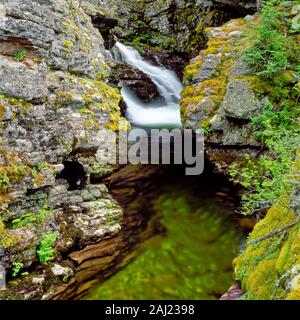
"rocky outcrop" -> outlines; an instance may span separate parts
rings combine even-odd
[[[40,1],[17,0],[0,2],[0,118],[1,122],[0,183],[0,228],[1,264],[7,270],[8,290],[0,293],[3,299],[51,299],[76,297],[87,290],[93,277],[104,278],[111,274],[128,262],[131,256],[127,256],[138,242],[152,232],[151,219],[146,215],[142,217],[138,214],[141,203],[135,203],[133,199],[144,190],[136,190],[131,186],[120,188],[123,198],[132,200],[132,208],[108,190],[106,184],[114,184],[103,180],[120,168],[114,165],[102,165],[107,145],[111,143],[112,133],[119,129],[119,119],[127,126],[126,120],[122,118],[120,108],[121,96],[119,90],[107,85],[110,69],[104,58],[105,44],[100,32],[94,26],[91,17],[104,12],[92,2],[81,1],[81,7],[77,1]],[[136,179],[150,179],[157,171],[152,169],[133,173]],[[146,191],[148,186],[145,180],[144,186]]]
[[[180,56],[185,60],[198,52],[205,42],[203,31],[206,26],[211,26],[219,24],[230,16],[230,13],[220,10],[215,10],[211,2],[203,1],[188,1],[162,0],[142,1],[114,0],[112,1],[101,1],[101,4],[118,14],[111,14],[118,17],[119,22],[117,27],[113,28],[112,33],[119,38],[132,43],[138,48],[147,51],[147,47],[157,49],[157,51],[167,51]]]
[[[206,132],[207,155],[219,171],[228,173],[228,168],[246,155],[254,159],[267,152],[254,137],[251,119],[262,112],[268,101],[268,95],[257,94],[257,78],[242,57],[250,44],[246,31],[253,17],[234,20],[220,27],[204,29],[219,24],[229,17],[254,10],[254,1],[207,1],[155,0],[151,1],[103,0],[70,1],[66,0],[2,0],[0,6],[0,129],[1,133],[0,162],[0,261],[7,271],[8,290],[0,293],[2,299],[65,299],[82,297],[92,285],[109,277],[132,259],[140,242],[160,231],[160,227],[148,204],[153,192],[152,181],[161,172],[159,167],[103,165],[106,147],[112,143],[112,134],[118,131],[119,121],[129,127],[121,112],[122,99],[119,90],[113,87],[120,79],[138,90],[140,98],[147,101],[151,100],[147,90],[155,92],[149,79],[135,70],[122,66],[112,75],[112,66],[105,58],[107,49],[112,47],[116,36],[132,44],[153,62],[162,63],[180,74],[186,60],[197,54],[185,71],[185,88],[182,94],[181,109],[184,128],[202,129]],[[276,281],[278,296],[285,298],[299,298],[298,229],[299,189],[293,188],[285,198],[279,200],[257,226],[252,234],[245,252],[235,262],[235,278],[252,298],[270,298]],[[268,236],[282,226],[288,228],[276,247]],[[223,299],[239,298],[244,293],[237,284]],[[292,85],[298,81],[294,71]],[[207,48],[199,53],[208,38]],[[300,169],[295,162],[296,172]],[[271,278],[273,283],[264,280]]]
[[[106,279],[130,262],[139,252],[138,245],[154,235],[162,231],[158,218],[154,215],[149,204],[154,195],[157,191],[153,182],[161,174],[161,168],[158,166],[137,166],[129,165],[120,169],[104,180],[104,183],[109,186],[110,193],[118,202],[122,207],[124,213],[121,219],[119,219],[120,229],[118,233],[112,233],[108,236],[106,236],[100,241],[96,241],[73,252],[69,253],[68,258],[76,267],[74,277],[61,286],[51,291],[49,295],[43,298],[60,299],[77,299],[85,295],[92,286]],[[113,226],[117,220],[115,215],[111,214],[108,224]]]
[[[224,172],[232,162],[247,154],[254,156],[258,154],[261,144],[254,138],[252,133],[251,118],[262,112],[266,99],[258,99],[252,87],[251,71],[243,59],[243,54],[247,48],[247,37],[243,34],[247,27],[247,21],[254,18],[251,17],[245,19],[233,20],[220,27],[206,29],[208,38],[207,49],[202,50],[200,54],[193,59],[185,71],[185,88],[182,93],[181,110],[184,127],[196,130],[202,128],[206,132],[207,153],[218,169]]]
[[[156,99],[160,97],[157,87],[149,77],[139,70],[127,65],[120,62],[116,63],[114,61],[112,64],[112,71],[110,77],[110,81],[118,85],[120,81],[123,83],[136,94],[137,97],[143,101],[147,102],[151,102],[151,101]]]
[[[240,300],[242,296],[243,298],[244,293],[241,289],[239,284],[235,284],[230,288],[229,288],[228,292],[221,297],[220,300]]]
[[[240,175],[241,179],[234,182],[243,183],[246,202],[254,189],[259,196],[252,198],[255,208],[250,212],[258,221],[247,241],[245,250],[234,261],[236,284],[221,298],[225,300],[238,299],[268,300],[299,299],[299,190],[299,151],[295,152],[299,146],[299,133],[283,121],[279,120],[281,126],[279,132],[276,126],[271,126],[272,118],[281,112],[287,112],[287,118],[293,122],[297,116],[299,93],[299,78],[296,67],[292,63],[276,74],[277,82],[259,76],[246,61],[245,57],[247,49],[255,44],[255,39],[250,40],[251,30],[258,30],[252,26],[262,23],[255,17],[247,16],[243,19],[232,20],[221,27],[206,29],[208,40],[207,46],[190,64],[185,70],[185,88],[182,93],[181,108],[183,123],[185,128],[203,129],[206,135],[206,153],[210,160],[216,165],[216,169],[231,176]],[[295,3],[289,2],[277,9],[292,19],[295,13],[292,9]],[[289,135],[296,137],[291,148],[286,144],[280,144],[278,132],[288,133],[283,137],[287,141]],[[263,130],[268,130],[269,138],[276,147],[258,138]],[[278,167],[286,162],[292,165],[276,172],[269,169]],[[263,113],[265,123],[255,128],[255,119],[259,119]],[[274,198],[274,187],[283,186]],[[264,172],[261,164],[264,160],[269,161]],[[253,173],[253,167],[257,180],[248,179]],[[297,46],[299,41],[296,35],[292,40]],[[281,162],[281,151],[285,152],[285,159]],[[264,188],[268,183],[273,187],[269,190]],[[266,110],[268,105],[273,107],[268,114]],[[289,110],[284,109],[285,104],[289,106]],[[265,194],[259,193],[261,187]],[[232,169],[238,170],[233,174]]]
[[[115,26],[116,34],[137,43],[136,36],[145,26],[139,19],[141,13],[157,36],[151,45],[155,46],[164,45],[169,51],[176,50],[171,39],[175,31],[182,27],[193,7],[190,3],[176,2],[176,10],[182,11],[181,21],[173,31],[169,29],[175,17],[173,3],[147,3],[145,7],[136,6],[133,15],[132,2],[123,2],[129,9],[122,15],[117,2],[106,7],[104,2],[92,1],[41,1],[17,0],[0,2],[0,110],[2,139],[0,165],[0,239],[4,254],[0,259],[7,272],[8,290],[1,293],[3,299],[21,298],[26,299],[56,299],[77,298],[83,295],[92,284],[111,275],[128,262],[135,254],[130,254],[138,243],[158,231],[159,227],[148,208],[143,207],[151,193],[151,179],[158,173],[159,167],[142,168],[126,167],[121,169],[114,165],[102,165],[105,149],[111,142],[111,133],[118,130],[119,122],[122,118],[120,108],[121,98],[119,90],[108,85],[111,71],[110,66],[105,59],[105,51],[112,44],[111,29],[119,19],[119,26],[131,25],[127,34],[121,34],[121,29]],[[202,19],[195,18],[183,32],[187,34],[178,51],[191,53],[194,49],[186,49],[191,36],[189,32],[205,18],[202,14]],[[129,82],[136,78],[134,85],[147,80],[134,70],[128,70],[116,76]],[[215,22],[213,15],[206,14],[205,19]],[[140,92],[142,98],[146,99],[146,93]],[[128,36],[133,30],[133,37]],[[126,78],[126,73],[133,73]]]

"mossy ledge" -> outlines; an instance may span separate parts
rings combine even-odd
[[[241,186],[242,212],[255,217],[257,224],[247,240],[246,246],[239,257],[234,260],[234,276],[246,294],[241,299],[300,299],[299,292],[300,249],[299,242],[300,228],[299,217],[299,142],[299,79],[299,28],[292,25],[296,14],[294,8],[297,2],[273,1],[265,1],[261,14],[231,21],[218,28],[210,28],[206,30],[208,38],[207,46],[185,69],[185,87],[182,93],[181,109],[184,126],[196,130],[202,128],[206,135],[206,150],[208,157],[216,164],[216,169],[228,175],[233,182]],[[257,58],[268,54],[276,45],[276,40],[282,46],[273,50],[279,55],[270,56],[264,60]]]

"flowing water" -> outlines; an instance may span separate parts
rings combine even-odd
[[[233,281],[232,276],[232,259],[236,256],[239,249],[241,238],[229,216],[234,209],[228,195],[230,187],[224,185],[225,181],[212,174],[199,177],[189,177],[182,175],[179,167],[163,178],[156,181],[157,189],[149,206],[160,219],[160,223],[164,226],[165,232],[148,240],[139,247],[136,258],[123,269],[106,281],[92,289],[86,299],[98,300],[115,299],[217,299],[229,288]],[[182,85],[173,72],[146,62],[135,49],[117,43],[114,58],[126,63],[140,70],[149,76],[156,85],[162,99],[153,103],[148,104],[141,102],[131,90],[122,83],[122,93],[127,106],[127,118],[135,126],[155,128],[162,127],[181,127],[180,120],[179,102]],[[219,195],[224,195],[221,200]]]
[[[167,69],[162,66],[155,66],[144,60],[137,50],[117,42],[114,51],[114,58],[127,64],[141,71],[151,79],[156,86],[161,98],[151,103],[145,103],[138,98],[133,91],[128,88],[125,84],[121,82],[122,94],[127,107],[127,112],[126,116],[130,123],[137,127],[158,128],[166,127],[167,128],[176,128],[181,127],[180,106],[180,93],[182,89],[182,84],[174,72]]]

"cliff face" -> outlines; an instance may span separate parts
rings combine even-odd
[[[295,2],[281,4],[278,8],[270,7],[264,8],[260,18],[248,16],[244,19],[233,20],[218,28],[208,28],[206,32],[208,37],[207,47],[195,58],[185,70],[185,88],[182,93],[181,109],[184,126],[196,130],[202,127],[206,134],[206,150],[208,157],[216,164],[216,169],[229,175],[233,181],[243,187],[242,203],[244,213],[254,215],[258,222],[248,239],[244,252],[234,261],[235,277],[246,293],[243,297],[247,299],[299,299],[299,160],[297,155],[299,151],[299,71],[296,66],[299,61],[299,25],[292,22],[296,19]],[[237,284],[224,298],[240,298],[241,293]],[[275,50],[277,57],[272,56],[268,50]],[[286,35],[283,39],[281,35],[286,29]],[[266,61],[273,61],[265,67]],[[261,57],[258,63],[256,56]],[[264,38],[268,33],[268,41]]]
[[[238,13],[239,9],[243,9],[248,12],[254,12],[255,1],[226,1],[215,2],[205,1],[197,1],[189,0],[185,1],[179,0],[153,0],[147,1],[139,0],[134,2],[126,0],[114,0],[108,2],[104,0],[100,5],[105,5],[115,11],[119,20],[119,26],[114,29],[115,34],[121,38],[134,42],[137,46],[145,44],[152,47],[167,50],[170,52],[190,55],[196,53],[204,42],[203,35],[203,31],[206,26],[211,26],[219,24],[227,18]]]
[[[1,204],[0,219],[1,262],[6,269],[8,279],[16,278],[8,284],[8,298],[12,296],[28,299],[40,298],[47,292],[50,299],[56,285],[67,281],[83,261],[97,255],[110,258],[103,259],[104,270],[119,254],[116,248],[112,256],[101,240],[117,236],[120,232],[124,212],[119,203],[112,198],[103,182],[91,182],[111,173],[117,168],[99,165],[102,147],[109,142],[107,133],[118,128],[118,122],[121,118],[119,105],[121,98],[119,91],[105,83],[109,70],[103,59],[104,41],[98,30],[94,28],[89,14],[94,13],[96,7],[84,2],[82,7],[65,1],[0,1],[0,100],[1,122],[0,191]],[[79,260],[69,254],[89,244],[97,244],[93,253],[87,253]],[[72,278],[73,292],[80,280]],[[30,276],[20,274],[31,269]],[[122,240],[122,247],[128,244]]]
[[[251,124],[251,118],[262,111],[265,99],[256,97],[255,93],[251,86],[252,77],[248,64],[242,60],[245,50],[252,44],[246,35],[248,18],[232,20],[221,27],[206,29],[208,40],[206,49],[202,50],[198,56],[191,60],[190,64],[185,68],[184,81],[185,87],[182,93],[181,106],[182,119],[184,127],[196,130],[202,128],[206,134],[207,153],[220,171],[225,171],[234,159],[242,158],[244,154],[256,155],[261,147],[259,142],[254,139]],[[249,16],[249,20],[254,19]]]
[[[166,50],[172,53],[192,55],[190,54],[196,53],[204,42],[202,29],[206,26],[220,23],[226,15],[224,12],[215,10],[212,4],[199,1],[182,1],[164,0],[142,1],[135,1],[137,2],[116,0],[111,3],[116,4],[116,10],[120,20],[119,26],[114,29],[115,34],[119,37],[134,43],[137,47],[145,45],[160,50]]]

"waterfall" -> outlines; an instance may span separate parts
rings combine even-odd
[[[144,60],[137,50],[117,42],[114,49],[114,58],[139,70],[148,76],[156,86],[161,98],[158,100],[151,103],[145,103],[138,98],[133,91],[128,88],[124,83],[121,83],[122,90],[122,94],[127,106],[127,119],[134,125],[139,127],[158,128],[166,127],[167,128],[176,128],[181,127],[180,106],[180,93],[182,89],[182,85],[174,72],[167,69],[162,66],[155,66]]]

